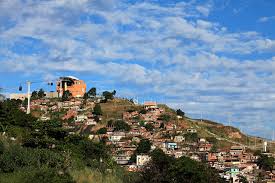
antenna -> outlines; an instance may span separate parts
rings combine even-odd
[[[29,81],[27,81],[27,90],[28,88],[27,93],[28,101],[27,112],[25,113],[30,114],[30,96],[31,98],[30,93],[31,82]]]
[[[230,127],[231,124],[230,113],[228,113],[228,124]]]
[[[274,130],[273,128],[272,140],[273,141],[274,141],[274,137],[275,133],[274,135]]]
[[[264,146],[263,149],[265,153],[267,150],[267,141],[264,142]]]

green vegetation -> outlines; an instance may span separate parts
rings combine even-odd
[[[180,109],[179,109],[176,111],[177,115],[182,116],[182,117],[185,116],[185,112],[184,112]]]
[[[218,172],[215,170],[200,162],[197,162],[187,157],[183,157],[176,159],[172,157],[167,155],[160,149],[157,149],[151,152],[151,161],[144,170],[141,174],[141,178],[140,183],[157,183],[161,182],[172,183],[181,183],[185,182],[192,183],[219,183],[224,182],[219,176]]]
[[[72,96],[71,92],[68,90],[67,90],[63,92],[62,97],[62,101],[68,101]]]
[[[168,121],[172,120],[172,116],[170,114],[166,113],[167,114],[162,114],[159,116],[159,120],[163,120],[165,122],[170,122]]]
[[[94,87],[90,89],[87,93],[89,98],[97,96],[96,95],[96,88]]]
[[[109,100],[113,100],[116,93],[115,89],[113,92],[105,91],[101,94],[104,96],[105,100],[105,102]]]
[[[147,131],[153,131],[154,130],[154,126],[150,123],[148,123],[143,127],[145,127]]]
[[[103,114],[100,104],[97,103],[94,108],[93,110],[93,114],[98,115],[102,115]]]
[[[146,139],[141,139],[141,140],[138,145],[136,150],[137,154],[147,153],[149,152],[151,148],[151,144],[150,140]]]
[[[45,93],[43,89],[38,90],[40,91],[33,91],[31,95],[31,99],[39,99],[44,98],[46,94]]]
[[[137,148],[133,155],[131,157],[130,161],[132,162],[136,162],[136,158],[137,154],[144,154],[149,153],[150,149],[151,151],[151,146],[152,144],[149,139],[140,139],[142,140],[138,143]]]
[[[107,128],[103,127],[104,128],[99,128],[101,129],[97,130],[97,134],[106,134],[107,132]]]
[[[115,100],[110,100],[105,103],[101,103],[101,108],[103,112],[102,119],[102,123],[105,124],[110,120],[118,119],[122,119],[123,112],[127,112],[129,110],[135,110],[139,111],[142,107],[143,106],[137,106],[132,103],[129,101],[125,99],[113,99]]]
[[[262,169],[266,171],[272,171],[273,167],[275,165],[274,161],[275,163],[275,159],[272,157],[268,157],[268,156],[264,154],[260,154],[258,159],[257,160],[257,165]]]
[[[1,133],[6,135],[1,135],[0,142],[0,182],[45,182],[49,183],[54,182],[80,182],[85,181],[83,177],[87,171],[92,175],[96,175],[98,179],[102,178],[100,182],[132,182],[134,177],[117,166],[110,155],[109,147],[100,142],[96,143],[89,140],[85,136],[75,135],[69,135],[66,129],[62,128],[61,121],[55,120],[41,122],[37,121],[33,116],[26,114],[18,109],[20,105],[20,101],[12,100],[7,100],[0,103],[0,111]],[[10,137],[14,137],[16,140],[9,140]],[[88,182],[94,182],[94,180],[87,179]]]
[[[118,120],[113,123],[115,130],[116,131],[129,131],[131,127],[124,121],[122,120]]]
[[[198,134],[196,133],[186,133],[185,135],[184,133],[185,140],[188,142],[197,142],[199,137],[198,138]]]

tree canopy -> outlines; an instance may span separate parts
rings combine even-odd
[[[176,111],[177,115],[182,116],[182,117],[185,116],[185,112],[184,112],[180,109],[179,109]]]
[[[70,99],[72,96],[71,92],[69,90],[65,90],[67,91],[64,91],[62,97],[62,101],[66,101],[70,100]]]
[[[200,162],[194,161],[187,157],[183,157],[176,159],[173,157],[166,155],[163,151],[159,149],[155,149],[155,150],[151,152],[151,160],[143,170],[141,174],[141,178],[140,182],[151,183],[157,183],[161,182],[172,183],[181,183],[185,182],[192,183],[219,183],[224,182],[220,177],[216,170]]]
[[[102,115],[103,114],[100,104],[96,103],[98,104],[95,104],[95,106],[93,110],[93,114],[98,115]]]
[[[104,91],[102,94],[107,102],[107,100],[112,100],[114,97],[116,93],[116,90],[112,91],[114,92]]]

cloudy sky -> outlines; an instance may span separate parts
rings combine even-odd
[[[73,75],[85,80],[90,88],[95,86],[100,90],[116,89],[119,96],[138,98],[140,102],[147,100],[155,100],[166,103],[175,108],[181,108],[190,116],[207,118],[239,127],[245,132],[271,138],[272,132],[275,127],[275,86],[275,0],[190,0],[186,1],[174,0],[120,0],[63,0],[53,1],[0,0],[0,87],[4,88],[5,93],[17,92],[18,85],[23,84],[26,80],[37,81],[49,81],[64,75]],[[42,87],[46,90],[53,90],[46,82],[33,84],[32,89],[37,89]]]

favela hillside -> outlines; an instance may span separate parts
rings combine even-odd
[[[56,81],[56,92],[33,91],[28,94],[11,94],[10,98],[6,98],[1,101],[0,109],[1,131],[0,178],[1,182],[116,182],[206,182],[216,183],[225,182],[256,182],[260,180],[273,180],[274,153],[275,145],[273,141],[244,134],[239,129],[204,119],[193,119],[185,115],[184,111],[170,108],[164,104],[160,104],[154,101],[146,101],[141,104],[132,99],[116,97],[118,91],[114,90],[100,93],[93,87],[86,91],[86,85],[84,81],[71,76],[61,77]]]

